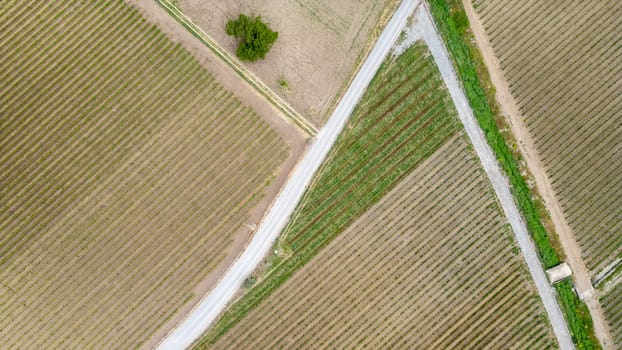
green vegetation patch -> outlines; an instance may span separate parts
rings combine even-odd
[[[518,167],[518,163],[497,126],[494,113],[484,88],[477,71],[477,67],[472,50],[477,50],[472,46],[469,35],[466,31],[465,20],[466,16],[461,3],[455,0],[430,0],[429,3],[433,17],[451,56],[459,78],[462,83],[473,112],[485,134],[488,142],[494,151],[502,167],[509,178],[513,194],[526,221],[528,229],[536,245],[538,253],[543,264],[547,269],[560,263],[559,255],[554,249],[550,238],[544,227],[540,213],[534,202],[531,192]],[[586,306],[579,299],[573,291],[570,283],[561,283],[555,286],[574,341],[579,349],[593,349],[600,348],[599,344],[593,333],[593,327]]]
[[[267,24],[262,21],[260,17],[251,17],[240,14],[237,20],[229,20],[226,26],[226,34],[233,36],[239,40],[239,45],[235,53],[240,59],[253,62],[259,59],[263,59],[274,43],[278,38],[278,32],[272,31]]]
[[[263,279],[259,280],[248,293],[229,308],[200,342],[196,348],[205,348],[224,335],[251,310],[260,303],[368,209],[387,193],[401,180],[457,132],[460,126],[454,109],[435,65],[423,44],[417,43],[397,58],[389,57],[379,70],[315,179],[306,193],[277,245],[280,251],[287,252],[286,256],[273,262],[272,268]]]

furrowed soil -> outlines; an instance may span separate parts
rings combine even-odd
[[[382,28],[398,4],[397,0],[329,1],[324,0],[302,1],[287,0],[253,1],[179,0],[178,3],[181,10],[230,53],[234,56],[237,45],[236,40],[225,33],[225,26],[228,20],[237,18],[239,14],[258,15],[274,30],[280,33],[278,38],[265,60],[244,64],[269,87],[292,105],[292,107],[317,126],[322,125],[348,84],[359,64],[373,45]],[[284,87],[279,84],[280,79],[288,85]]]
[[[251,226],[259,221],[305,145],[296,129],[274,114],[272,106],[246,90],[234,94],[226,89],[241,83],[236,73],[216,67],[214,74],[207,70],[216,59],[195,59],[185,48],[173,42],[125,2],[54,2],[22,1],[0,5],[0,82],[0,343],[6,348],[133,348],[146,344],[157,331],[163,333],[208,290],[244,246],[251,233]],[[183,46],[193,45],[190,38]]]

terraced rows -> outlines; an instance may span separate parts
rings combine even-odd
[[[610,330],[614,342],[618,347],[622,347],[622,283],[618,283],[609,293],[600,299]]]
[[[476,348],[484,344],[492,348],[512,345],[516,348],[533,349],[551,348],[556,345],[547,325],[541,304],[527,274],[520,256],[512,252],[512,235],[506,224],[483,171],[467,146],[464,136],[454,136],[379,202],[358,219],[283,285],[212,346],[218,349],[329,348]]]
[[[212,78],[185,50],[174,44],[123,1],[67,2],[20,1],[0,7],[0,129],[0,343],[6,348],[130,348],[140,345],[182,306],[195,297],[192,289],[232,251],[232,239],[246,235],[243,225],[273,175],[288,155],[288,148],[276,132]]]
[[[437,69],[424,44],[418,42],[396,59],[390,59],[382,66],[296,211],[276,247],[284,255],[274,257],[272,269],[219,319],[196,348],[238,349],[308,348],[472,348],[482,344],[517,344],[518,348],[540,348],[555,347],[539,301],[521,259],[512,243],[512,236],[496,203],[487,178],[474,158],[459,127],[456,115]]]
[[[622,251],[622,191],[619,185],[622,181],[622,93],[622,47],[619,42],[622,37],[622,3],[618,1],[584,2],[578,1],[538,1],[476,0],[475,4],[519,106],[537,146],[567,218],[584,251],[584,258],[592,271],[597,272]]]

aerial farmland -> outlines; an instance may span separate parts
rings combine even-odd
[[[183,0],[176,2],[179,8],[202,29],[228,51],[235,52],[235,40],[227,35],[223,29],[228,21],[242,13],[261,16],[275,30],[279,32],[279,40],[270,53],[270,59],[263,62],[250,63],[249,67],[264,83],[277,92],[298,111],[318,126],[324,122],[348,83],[358,64],[367,53],[398,2],[394,0],[334,1],[319,0],[305,1],[255,1]]]
[[[0,0],[0,349],[202,349],[619,349],[622,345],[622,112],[622,2],[471,0],[231,0],[128,0],[62,1]]]
[[[279,188],[304,140],[292,126],[272,127],[281,121],[264,119],[226,89],[185,49],[175,44],[124,2],[58,2],[18,1],[1,8],[0,67],[0,189],[0,347],[17,349],[36,348],[133,348],[146,341],[181,310],[187,310],[209,288],[244,245],[272,196]]]
[[[277,246],[283,254],[260,282],[226,312],[197,347],[201,349],[260,348],[347,348],[356,347],[387,348],[435,348],[472,347],[482,342],[493,346],[511,343],[520,348],[555,348],[555,342],[544,318],[541,304],[532,286],[512,237],[475,155],[470,150],[433,61],[423,44],[419,41],[396,58],[390,57],[377,74],[323,167],[306,194]]]

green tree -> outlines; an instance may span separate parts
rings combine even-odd
[[[236,20],[230,20],[226,25],[226,33],[237,38],[239,43],[236,53],[241,60],[250,61],[255,61],[258,59],[263,59],[274,43],[278,38],[278,32],[273,31],[268,27],[266,23],[262,22],[260,17],[251,17],[241,14]]]

